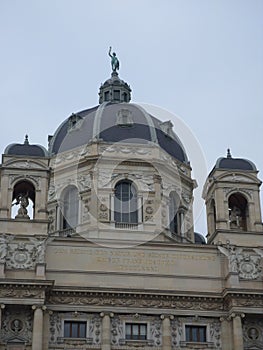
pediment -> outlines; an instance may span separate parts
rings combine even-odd
[[[28,170],[35,169],[47,169],[47,166],[41,162],[36,160],[21,159],[18,160],[12,160],[5,163],[5,167],[9,167],[21,169],[30,169]]]

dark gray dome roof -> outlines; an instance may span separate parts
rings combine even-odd
[[[144,144],[151,142],[156,143],[170,155],[182,162],[187,162],[187,157],[183,145],[177,136],[172,130],[172,126],[171,122],[162,122],[148,113],[139,105],[132,103],[121,102],[121,103],[104,102],[98,106],[73,114],[60,125],[50,141],[50,153],[55,154],[75,148],[89,143],[96,140],[112,143],[117,142]]]
[[[195,232],[194,233],[195,244],[206,244],[206,242],[205,238],[202,234]]]
[[[217,160],[215,167],[217,169],[222,169],[241,170],[255,171],[257,170],[255,164],[249,160],[241,158],[232,158],[232,156],[230,152],[230,149],[228,149],[227,152],[227,156],[226,158],[222,157]]]
[[[14,143],[7,146],[4,152],[4,154],[9,155],[28,156],[42,157],[46,157],[48,156],[48,152],[47,151],[43,146],[39,145],[33,145],[29,144],[28,140],[28,136],[26,134],[25,139],[25,140],[23,144]]]

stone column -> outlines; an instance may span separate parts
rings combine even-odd
[[[114,314],[107,314],[102,312],[100,315],[102,318],[102,329],[101,346],[101,350],[110,350],[111,348],[111,324],[110,317],[114,316],[112,315]]]
[[[0,328],[1,330],[2,320],[2,311],[5,307],[4,303],[3,305],[2,303],[0,306]]]
[[[171,332],[171,325],[170,320],[171,318],[172,320],[173,316],[165,315],[161,315],[162,323],[162,350],[171,350],[172,348],[171,343],[172,345]]]
[[[222,350],[232,350],[231,333],[231,323],[229,322],[229,318],[222,317],[220,318],[221,324],[221,336]]]
[[[242,314],[232,314],[231,316],[233,320],[233,350],[243,350],[243,338],[242,323],[241,318],[242,318],[246,315]]]
[[[42,350],[43,338],[43,310],[45,310],[45,306],[39,306],[33,305],[32,308],[34,310],[33,325],[32,347],[32,350]]]

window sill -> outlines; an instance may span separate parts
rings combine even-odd
[[[126,339],[121,339],[120,341],[120,345],[124,345],[138,347],[147,345],[151,346],[153,345],[153,341],[148,339],[144,340],[140,340]]]
[[[212,342],[199,342],[185,341],[183,342],[184,341],[180,342],[180,345],[182,349],[186,348],[187,349],[197,349],[201,350],[212,349],[214,348],[214,343]]]
[[[81,338],[65,337],[59,337],[57,341],[59,342],[57,343],[65,343],[73,345],[90,344],[92,344],[92,339],[90,338],[85,338],[79,337]]]

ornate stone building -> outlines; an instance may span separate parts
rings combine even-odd
[[[80,349],[125,350],[129,349],[178,350],[195,349],[234,350],[263,349],[263,292],[262,275],[263,235],[259,196],[260,183],[255,165],[248,160],[232,158],[229,151],[226,158],[219,158],[207,178],[203,193],[207,211],[208,233],[206,242],[201,235],[194,232],[192,206],[195,181],[191,176],[191,167],[182,143],[174,132],[170,121],[161,121],[140,106],[130,102],[131,92],[129,85],[120,79],[117,72],[116,56],[112,55],[112,75],[100,88],[98,106],[73,114],[63,122],[49,139],[49,149],[30,144],[26,136],[24,144],[11,144],[5,149],[0,170],[0,312],[1,323],[0,349],[28,349],[39,350]]]

